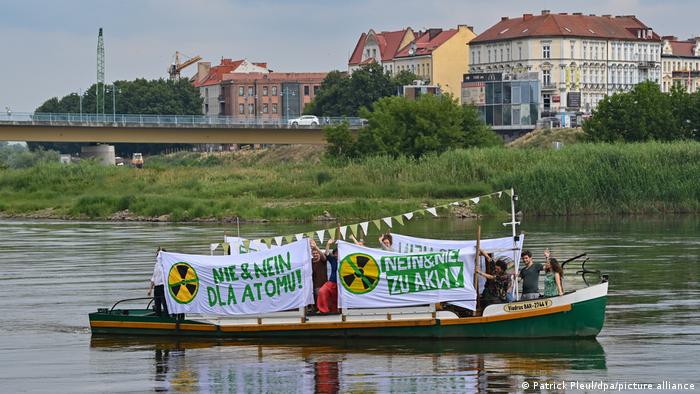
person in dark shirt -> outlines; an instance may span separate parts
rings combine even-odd
[[[330,247],[334,241],[333,239],[329,239],[327,243],[325,252],[327,261],[330,266],[330,275],[328,281],[319,289],[317,301],[317,307],[319,312],[324,313],[337,313],[338,311],[337,303],[338,297],[337,279],[338,263],[338,251],[337,247],[333,249],[332,253],[329,253]]]
[[[314,290],[314,297],[318,297],[318,291],[327,281],[326,255],[317,247],[316,243],[312,239],[311,243],[312,267],[312,279]]]
[[[495,262],[493,274],[484,273],[477,266],[477,274],[478,274],[487,279],[484,290],[482,294],[482,302],[481,304],[484,308],[490,304],[507,302],[507,296],[510,286],[510,277],[507,273],[507,264],[502,259]]]
[[[532,254],[529,250],[524,250],[521,254],[522,260],[525,265],[525,268],[520,269],[518,276],[522,281],[522,295],[520,300],[529,300],[536,299],[540,297],[538,285],[540,272],[543,270],[543,264],[534,262]],[[550,253],[546,250],[544,255],[548,258]]]

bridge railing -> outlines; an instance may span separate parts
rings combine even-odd
[[[282,118],[262,117],[253,118],[230,116],[175,115],[108,114],[50,113],[0,112],[0,123],[20,124],[94,126],[124,126],[141,125],[164,126],[195,126],[204,127],[208,126],[257,127],[277,127],[281,128],[300,127],[320,128],[326,125],[336,125],[346,122],[352,127],[365,127],[368,120],[357,117],[319,117],[310,125],[306,125],[297,118]]]

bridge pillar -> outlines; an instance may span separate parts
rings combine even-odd
[[[95,158],[101,164],[106,166],[115,165],[115,150],[113,145],[98,145],[94,146],[85,146],[81,147],[81,158]]]

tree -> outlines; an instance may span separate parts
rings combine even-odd
[[[131,81],[117,81],[113,84],[116,88],[116,94],[106,94],[104,111],[108,116],[114,109],[117,114],[156,114],[179,115],[202,115],[202,99],[197,88],[193,87],[187,80],[183,79],[175,81],[161,79],[155,80],[138,79]],[[81,100],[77,94],[72,93],[61,98],[54,97],[45,102],[34,111],[38,113],[79,113]],[[158,153],[168,148],[187,146],[183,144],[115,144],[115,149],[119,154],[127,156],[134,152],[140,152],[148,154]],[[75,143],[28,143],[30,149],[35,150],[39,148],[56,150],[66,153],[79,153],[81,147],[85,144]],[[94,84],[84,92],[82,100],[82,112],[87,115],[96,113],[96,85]],[[98,112],[102,113],[104,109],[100,108]]]
[[[329,152],[350,156],[361,156],[383,154],[394,156],[406,155],[418,157],[431,152],[442,152],[454,148],[500,144],[502,140],[481,121],[474,107],[462,107],[448,95],[437,96],[425,95],[415,100],[410,100],[403,97],[387,97],[379,99],[373,106],[373,111],[363,110],[360,114],[368,119],[368,127],[361,129],[355,142],[348,131],[335,129],[326,131],[329,144]]]
[[[374,102],[383,97],[396,95],[398,87],[410,83],[421,78],[407,71],[402,71],[392,78],[389,74],[385,73],[381,65],[373,63],[361,67],[350,75],[339,71],[333,71],[328,74],[322,83],[318,93],[312,102],[305,107],[304,113],[322,116],[358,116],[361,108],[370,108]]]
[[[648,81],[636,85],[629,93],[620,93],[605,97],[598,105],[591,118],[583,124],[583,129],[590,140],[607,142],[622,141],[634,142],[652,140],[668,141],[685,138],[692,138],[693,119],[691,107],[692,103],[690,96],[675,88],[671,95],[662,92],[656,83]]]

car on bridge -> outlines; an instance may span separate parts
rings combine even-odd
[[[303,116],[296,118],[288,120],[288,126],[292,127],[305,126],[318,126],[320,123],[318,117],[313,115],[303,115]]]

